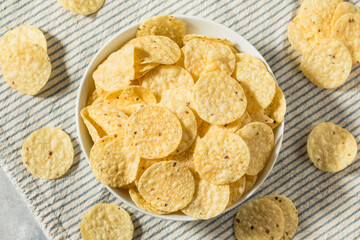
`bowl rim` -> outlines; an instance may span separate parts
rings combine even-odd
[[[121,29],[120,31],[115,34],[100,47],[87,66],[81,78],[78,90],[75,109],[76,127],[77,136],[80,144],[81,149],[90,167],[90,161],[83,142],[80,131],[80,118],[81,120],[80,112],[81,110],[79,105],[82,94],[82,90],[87,79],[86,78],[90,69],[99,56],[109,44],[125,32],[136,27],[137,28],[142,22],[139,21]],[[277,140],[274,144],[274,147],[271,156],[275,154],[275,158],[264,178],[260,181],[256,180],[251,190],[235,204],[230,207],[228,207],[219,215],[213,218],[218,217],[238,207],[252,197],[257,190],[261,187],[272,171],[273,168],[278,159],[284,135],[285,118],[281,124],[276,127],[278,132],[280,132]],[[140,212],[160,219],[178,221],[199,221],[203,219],[198,219],[185,215],[174,215],[176,212],[171,215],[159,215],[149,212],[126,200],[118,194],[110,187],[100,182],[104,186],[118,199],[122,202]],[[268,71],[272,74],[277,85],[276,78],[268,64],[259,51],[248,41],[238,33],[226,26],[212,20],[196,16],[188,15],[173,14],[172,16],[182,19],[190,20],[201,21],[226,29],[238,38],[239,38],[248,43],[258,54],[267,67]],[[276,149],[275,146],[279,146]],[[257,176],[259,176],[260,172]]]

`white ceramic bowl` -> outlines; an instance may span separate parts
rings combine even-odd
[[[77,131],[80,141],[81,148],[87,159],[89,159],[90,150],[93,143],[84,123],[80,116],[81,109],[85,107],[88,98],[95,88],[91,75],[96,68],[108,55],[117,50],[126,42],[135,36],[139,23],[136,23],[122,30],[105,44],[96,54],[92,59],[81,80],[77,98],[76,111],[76,117]],[[192,16],[174,15],[186,23],[186,34],[196,34],[219,38],[225,38],[231,41],[238,50],[252,55],[257,57],[265,62],[270,72],[273,73],[265,60],[257,50],[246,40],[237,33],[230,29],[218,23],[198,17]],[[226,209],[224,213],[237,207],[257,191],[270,173],[275,163],[279,153],[283,137],[284,123],[276,128],[275,133],[274,149],[271,157],[263,171],[259,174],[256,182],[252,189],[246,194],[234,205]],[[150,215],[156,217],[168,220],[183,221],[193,221],[197,219],[184,215],[174,213],[167,215],[157,215],[146,211],[136,206],[130,197],[127,190],[116,189],[106,186],[117,198],[139,211]]]

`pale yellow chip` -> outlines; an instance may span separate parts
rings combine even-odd
[[[263,69],[267,70],[267,68],[263,61],[256,57],[246,53],[237,53],[236,55],[235,53],[236,61],[237,62],[245,62],[253,64],[261,68],[265,68]]]
[[[284,118],[286,111],[286,100],[284,95],[280,87],[276,85],[276,92],[274,98],[269,106],[265,109],[264,110],[264,114],[266,114],[269,118],[273,120],[273,122],[271,123],[267,123],[268,125],[274,129],[277,126],[284,120]]]
[[[338,4],[342,2],[342,0],[304,0],[302,3],[298,16],[299,16],[304,26],[315,34],[320,37],[330,37],[331,33],[331,25],[334,13],[336,8]]]
[[[63,7],[76,13],[82,15],[89,15],[96,12],[103,6],[104,2],[104,0],[58,0]]]
[[[4,79],[10,87],[22,93],[30,95],[34,95],[40,92],[40,91],[49,79],[52,70],[49,56],[47,54],[46,50],[38,45],[28,42],[19,42],[15,45],[11,45],[6,49],[5,58],[1,60],[1,69]]]
[[[307,151],[309,155],[311,162],[319,169],[323,171],[330,172],[337,172],[342,170],[352,163],[355,160],[357,152],[357,144],[355,139],[353,135],[344,129],[334,124],[329,122],[324,122],[326,123],[321,123],[315,127],[314,127],[308,137],[307,144]]]
[[[94,142],[98,141],[101,138],[107,135],[105,131],[98,125],[97,125],[95,121],[94,121],[89,117],[88,108],[86,107],[87,108],[83,108],[80,113],[83,120],[93,141]]]
[[[203,121],[198,114],[194,108],[192,103],[191,102],[191,98],[192,92],[186,89],[182,88],[172,88],[174,89],[169,89],[163,92],[161,99],[160,104],[166,103],[167,106],[171,109],[177,109],[182,107],[183,106],[189,107],[193,112],[195,116],[197,123],[197,127],[199,128]]]
[[[124,135],[125,133],[125,129],[128,118],[128,117],[125,113],[121,112],[118,108],[110,104],[106,103],[98,103],[87,107],[87,111],[89,115],[90,118],[99,126],[104,130],[107,135],[115,134]]]
[[[135,86],[130,86],[123,90],[112,92],[108,94],[104,97],[103,102],[111,104],[115,106],[126,114],[130,115],[135,112],[139,109],[143,107],[148,105],[152,105],[156,104],[156,99],[152,92],[140,86],[133,85]]]
[[[166,160],[164,159],[147,159],[141,158],[140,162],[138,166],[138,169],[135,182],[135,185],[138,186],[138,183],[140,178],[147,168],[148,168],[152,165],[159,162]]]
[[[321,88],[332,89],[336,88],[343,84],[347,79],[351,71],[352,66],[352,62],[351,55],[345,45],[336,39],[324,38],[313,42],[309,47],[304,53],[301,59],[301,64],[300,66],[304,74],[310,82]]]
[[[201,73],[216,71],[224,72],[225,74],[230,75],[232,74],[235,68],[235,57],[228,45],[207,40],[199,39],[195,38],[188,42],[185,46],[185,59],[184,61],[185,69],[189,71],[193,76],[195,81],[200,77]]]
[[[292,239],[296,232],[296,230],[298,226],[298,215],[297,210],[293,202],[288,198],[282,195],[271,195],[264,197],[264,198],[272,201],[278,205],[281,209],[284,217],[284,233],[282,239],[284,240],[288,240]]]
[[[237,240],[268,240],[270,239],[275,240],[281,240],[284,232],[284,219],[281,208],[276,205],[273,201],[266,199],[256,199],[248,202],[242,205],[234,219],[234,229],[235,235]]]
[[[175,161],[161,161],[163,162],[156,163],[149,167],[142,175],[139,181],[138,188],[140,193],[146,201],[157,209],[170,212],[174,212],[187,206],[193,198],[195,190],[195,181],[193,176],[189,169]]]
[[[181,47],[183,39],[185,32],[185,24],[181,20],[169,15],[163,15],[161,16],[155,16],[150,18],[140,25],[136,34],[136,37],[148,36],[149,35],[165,36],[171,39],[175,42]]]
[[[81,222],[81,235],[83,240],[106,239],[131,240],[133,236],[134,231],[134,227],[130,216],[124,209],[119,206],[112,204],[99,203],[93,206],[85,212]]]
[[[360,11],[357,13],[349,13],[342,16],[338,19],[333,29],[332,38],[336,39],[342,42],[346,46],[349,51],[351,55],[353,64],[360,63]]]
[[[250,160],[250,152],[244,140],[237,134],[226,131],[221,131],[206,134],[205,137],[200,140],[196,147],[194,157],[194,165],[196,170],[202,178],[209,182],[216,184],[227,184],[238,180],[246,173]]]
[[[246,179],[245,181],[246,177],[245,175],[235,182],[229,184],[230,191],[230,195],[229,200],[227,207],[230,207],[239,201],[243,194],[245,189]]]
[[[65,174],[72,165],[74,156],[74,152],[71,140],[69,136],[65,132],[58,128],[52,127],[44,127],[30,134],[24,141],[22,147],[22,161],[27,170],[36,177],[43,179],[53,179],[58,178]]]
[[[299,16],[297,16],[289,23],[288,28],[288,37],[289,41],[294,48],[296,50],[300,52],[301,53],[305,52],[306,50],[309,46],[314,40],[316,35],[314,33],[304,26]]]
[[[246,179],[244,180],[246,181],[245,186],[244,193],[242,194],[244,194],[250,191],[256,182],[257,178],[257,175],[252,176],[250,175],[245,175]]]
[[[33,26],[29,25],[21,25],[5,33],[0,39],[0,61],[1,63],[9,52],[9,50],[17,45],[22,42],[27,42],[32,43],[41,47],[45,50],[45,53],[47,53],[47,42],[45,37],[42,31],[39,29]]]
[[[175,114],[163,107],[159,106],[145,106],[133,114],[131,116],[128,121],[128,125],[126,129],[126,134],[127,142],[141,157],[149,159],[154,159],[166,157],[172,153],[177,149],[182,138],[182,129],[181,124]]]
[[[108,58],[97,67],[97,68],[93,73],[93,78],[97,87],[107,92],[111,92],[119,90],[128,86],[135,77],[134,66],[134,54],[135,48],[131,45],[126,45],[119,50],[110,54]]]
[[[274,77],[265,69],[251,63],[245,62],[237,62],[236,67],[236,71],[235,76],[238,81],[241,85],[244,90],[246,97],[248,101],[247,108],[248,112],[257,112],[269,106],[274,97],[276,89],[276,85]]]
[[[209,219],[219,215],[224,211],[227,205],[229,200],[230,191],[228,185],[216,185],[208,182],[203,179],[199,179],[195,179],[196,186],[196,190],[193,199],[189,205],[181,210],[185,214],[192,217],[199,219]]]
[[[244,140],[249,149],[250,153],[250,163],[248,168],[246,172],[247,175],[257,175],[266,165],[269,159],[273,149],[274,141],[274,135],[272,129],[267,125],[263,123],[257,122],[252,123],[248,124],[237,132]]]
[[[139,63],[144,64],[148,63],[169,64],[173,64],[178,61],[181,55],[181,51],[178,45],[173,41],[169,38],[164,36],[156,36],[152,35],[150,36],[146,36],[135,38],[129,41],[126,45],[133,45],[135,48],[135,63]]]
[[[194,165],[194,154],[196,147],[196,146],[200,140],[200,139],[198,136],[193,143],[188,149],[181,153],[180,154],[172,155],[169,156],[164,158],[164,160],[174,160],[178,162],[178,164],[182,164],[185,166],[195,175],[196,173]]]
[[[113,187],[122,187],[126,185],[130,184],[135,181],[140,160],[140,157],[132,153],[129,148],[125,144],[124,140],[124,136],[116,134],[106,136],[97,141],[92,147],[90,153],[90,163],[92,171],[96,178],[102,183],[108,186]]]
[[[166,214],[169,212],[159,210],[150,205],[148,202],[147,203],[143,197],[142,197],[137,188],[130,188],[129,190],[129,194],[134,203],[139,207],[144,210],[152,213],[160,215]]]
[[[254,122],[259,122],[264,123],[270,126],[271,127],[274,122],[275,121],[263,112],[265,111],[259,111],[261,112],[251,113],[249,114],[251,118],[251,121]]]
[[[241,117],[244,113],[248,102],[243,89],[237,81],[224,73],[220,72],[212,72],[208,73],[203,73],[195,85],[193,92],[191,101],[195,109],[201,118],[206,121],[213,124],[222,125],[230,123]]]
[[[147,63],[143,64],[135,63],[134,66],[135,75],[134,78],[135,80],[131,81],[131,84],[129,85],[141,85],[142,79],[140,79],[140,78],[153,69],[159,65],[158,63]],[[138,80],[139,84],[133,84],[134,82],[136,80]]]
[[[190,73],[181,67],[177,66],[160,66],[147,73],[142,79],[142,86],[147,89],[153,92],[156,97],[159,101],[163,92],[169,89],[176,88],[182,88],[187,90],[192,91],[194,86],[194,82]]]
[[[332,27],[333,29],[338,19],[342,16],[348,13],[360,13],[360,9],[353,4],[349,2],[342,2],[338,4],[335,10],[332,21]]]

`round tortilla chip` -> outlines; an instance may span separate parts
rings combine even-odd
[[[264,197],[264,198],[272,201],[278,205],[281,209],[284,217],[284,233],[282,239],[287,240],[288,240],[292,239],[296,232],[296,230],[298,226],[298,215],[297,210],[293,202],[288,198],[282,195],[271,195]]]
[[[346,46],[349,51],[351,55],[353,64],[360,63],[360,11],[357,13],[349,13],[342,16],[338,19],[333,29],[332,38],[336,39],[342,42]]]
[[[335,10],[332,21],[332,27],[333,29],[338,19],[344,15],[348,13],[360,13],[360,9],[351,3],[349,2],[342,2],[338,4]]]
[[[238,180],[246,173],[250,160],[250,152],[244,140],[237,134],[226,131],[215,131],[205,135],[205,137],[200,140],[195,150],[194,159],[194,165],[196,170],[202,178],[209,182],[216,184],[227,184]]]
[[[106,136],[97,141],[92,147],[90,153],[90,158],[89,158],[92,171],[96,178],[102,183],[108,186],[117,188],[118,187],[122,187],[131,184],[136,178],[138,167],[140,161],[140,157],[132,153],[129,148],[125,144],[123,135],[114,134]]]
[[[48,80],[50,76],[52,70],[49,56],[44,48],[29,42],[19,42],[15,45],[9,46],[5,55],[6,56],[1,62],[1,70],[5,80],[10,87],[20,92],[30,95],[35,95],[41,90]]]
[[[122,207],[112,204],[99,203],[93,206],[85,212],[81,222],[81,235],[83,240],[104,239],[104,235],[109,239],[127,240],[131,240],[133,236],[134,231],[134,227],[130,216]]]
[[[27,42],[32,43],[41,47],[45,50],[45,53],[47,53],[47,41],[42,31],[39,29],[33,26],[29,25],[21,25],[5,33],[0,39],[0,62],[1,62],[5,59],[7,54],[10,49],[17,45],[21,42]]]
[[[195,190],[195,183],[193,175],[188,168],[180,164],[176,161],[161,161],[163,162],[156,163],[149,167],[142,175],[139,181],[138,188],[140,193],[146,201],[157,209],[169,212],[174,212],[187,206],[192,201]]]
[[[185,214],[192,217],[199,219],[209,219],[214,217],[222,213],[225,209],[227,205],[229,200],[230,191],[228,185],[216,185],[208,182],[203,179],[197,179],[196,177],[195,182],[196,186],[196,190],[193,199],[189,205],[181,210]]]
[[[181,47],[183,39],[185,32],[185,24],[181,20],[169,15],[163,15],[161,16],[155,16],[150,18],[141,24],[138,29],[136,33],[136,37],[148,36],[149,35],[165,36],[171,39],[175,42]]]
[[[141,108],[129,117],[126,133],[127,142],[141,157],[149,159],[154,159],[166,157],[172,153],[177,149],[182,138],[182,129],[181,124],[175,114],[163,107],[159,106],[146,106]]]
[[[274,77],[265,69],[251,63],[245,62],[237,62],[236,67],[236,71],[235,76],[237,80],[241,85],[244,90],[247,100],[248,100],[247,109],[248,112],[257,112],[269,106],[274,97],[276,89],[276,85]]]
[[[22,160],[27,170],[36,177],[43,179],[54,179],[60,177],[66,173],[73,163],[74,152],[72,143],[70,137],[61,129],[53,127],[45,127],[31,133],[24,141],[22,147]]]
[[[308,79],[312,83],[321,88],[332,89],[338,87],[344,83],[347,79],[351,71],[352,66],[352,62],[351,55],[345,45],[336,39],[324,38],[315,41],[309,46],[302,56],[300,66],[304,74]]]
[[[275,240],[279,240],[282,238],[284,231],[284,219],[281,208],[276,205],[273,201],[265,199],[256,199],[248,202],[242,205],[234,219],[234,229],[235,235],[237,240],[268,240],[270,239]]]
[[[315,34],[304,26],[299,16],[297,16],[289,23],[288,28],[288,38],[290,43],[294,48],[296,50],[300,52],[301,53],[305,52],[309,45],[313,42],[315,38]]]
[[[80,113],[83,120],[94,143],[100,139],[101,138],[107,135],[105,131],[98,125],[97,126],[96,122],[91,119],[88,112],[88,107],[86,107],[82,109]]]
[[[104,0],[58,0],[62,6],[66,9],[74,12],[81,15],[89,15],[96,12],[103,6],[104,2]]]
[[[352,163],[355,159],[357,154],[357,144],[355,139],[353,135],[344,129],[332,123],[328,122],[324,122],[319,124],[313,128],[308,137],[307,144],[307,151],[309,155],[311,162],[319,169],[323,171],[330,172],[337,172],[342,170]]]
[[[181,67],[177,66],[162,66],[157,67],[151,71],[146,74],[142,79],[142,86],[147,89],[153,92],[153,93],[158,100],[160,100],[162,93],[168,89],[177,88],[182,88],[187,90],[192,91],[194,86],[194,82],[190,73]]]
[[[241,117],[244,113],[248,102],[243,89],[237,81],[224,73],[220,72],[211,72],[207,73],[203,73],[196,83],[193,92],[191,101],[195,109],[201,118],[206,121],[213,124],[222,125],[230,123]]]
[[[274,141],[274,135],[272,129],[267,125],[263,123],[257,122],[252,123],[248,124],[237,132],[242,138],[246,143],[250,152],[250,162],[246,172],[247,175],[256,175],[264,168],[268,161],[271,155],[273,149]]]

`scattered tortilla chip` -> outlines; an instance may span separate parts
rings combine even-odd
[[[272,201],[278,205],[281,209],[284,217],[284,233],[282,239],[287,240],[291,240],[295,234],[298,226],[298,215],[297,210],[293,202],[288,198],[282,195],[271,195],[264,197],[264,198]]]
[[[319,169],[323,171],[330,172],[337,172],[342,170],[352,163],[355,160],[357,152],[357,144],[355,139],[353,135],[344,129],[332,123],[328,122],[324,122],[314,127],[308,137],[307,144],[307,151],[309,155],[311,162]]]
[[[255,239],[260,240],[267,240],[271,239],[275,240],[279,240],[282,238],[284,231],[284,219],[281,208],[276,205],[273,201],[266,199],[256,199],[248,202],[242,205],[234,219],[234,229],[235,235],[237,240],[251,240]]]
[[[313,42],[310,46],[304,53],[301,59],[301,64],[300,66],[304,74],[310,82],[321,88],[332,89],[336,88],[343,84],[347,79],[351,71],[352,66],[352,62],[351,55],[345,45],[336,39],[324,38],[323,39],[319,39]]]
[[[134,232],[134,227],[130,216],[124,209],[119,206],[112,204],[99,203],[93,206],[85,212],[81,222],[81,235],[83,240],[103,239],[105,235],[108,239],[131,240]]]
[[[25,140],[22,147],[22,161],[27,170],[36,177],[44,179],[53,179],[58,178],[64,175],[72,165],[74,156],[74,152],[71,140],[69,136],[65,132],[58,128],[52,127],[45,127],[31,133]]]

